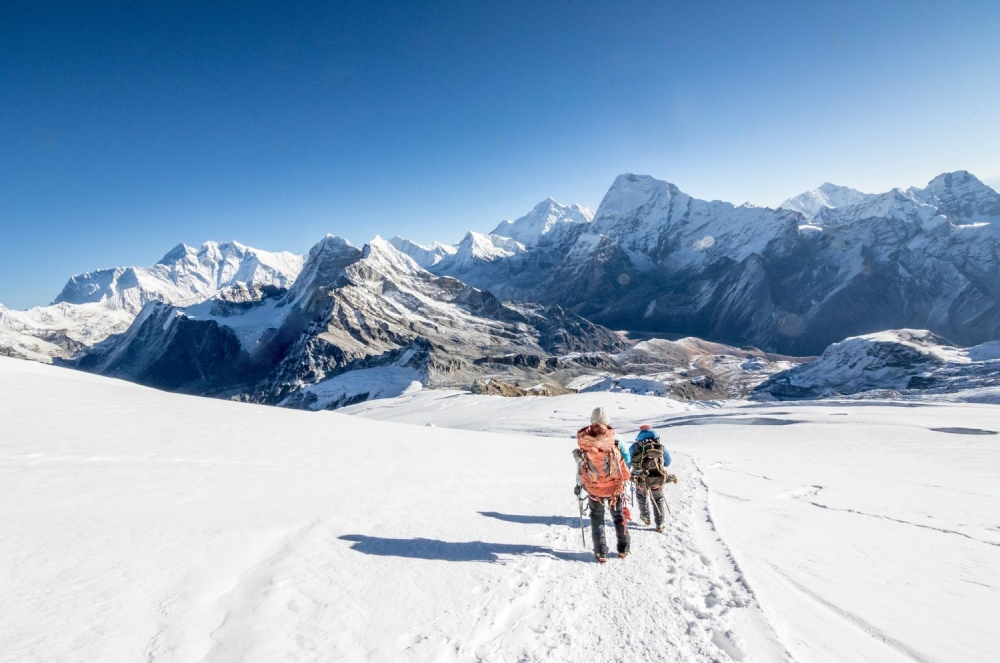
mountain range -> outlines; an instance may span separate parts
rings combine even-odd
[[[258,299],[266,289],[290,287],[302,268],[304,257],[288,252],[273,253],[251,248],[235,242],[220,243],[207,242],[198,249],[181,244],[170,251],[152,267],[117,267],[73,276],[50,305],[19,311],[0,306],[0,354],[44,361],[57,357],[68,358],[111,336],[126,331],[144,306],[152,302],[165,302],[181,306],[194,304],[220,295],[228,299]]]
[[[471,232],[447,255],[427,267],[434,273],[452,276],[506,298],[557,304],[610,328],[699,337],[736,345],[750,345],[785,354],[811,355],[846,337],[892,328],[924,328],[969,346],[1000,337],[1000,195],[965,171],[936,176],[926,187],[871,194],[829,184],[790,199],[777,209],[694,199],[671,184],[646,176],[627,174],[617,178],[591,220],[548,200],[527,216],[484,235]],[[540,215],[553,220],[539,225]],[[407,251],[405,239],[395,244]]]
[[[314,246],[292,288],[252,300],[229,301],[218,297],[187,307],[156,303],[147,306],[125,334],[109,338],[76,361],[80,368],[171,390],[273,403],[309,406],[319,396],[306,388],[348,372],[377,369],[371,381],[381,381],[390,367],[392,378],[433,385],[470,384],[475,378],[492,375],[494,365],[506,376],[525,374],[537,381],[539,369],[559,370],[554,358],[578,353],[622,351],[627,345],[617,335],[557,306],[503,303],[491,294],[447,277],[435,276],[378,237],[360,249],[341,238],[330,236]],[[340,405],[371,393],[363,389],[361,394],[344,398]]]
[[[846,337],[894,328],[922,328],[966,346],[1000,338],[999,195],[967,172],[942,174],[925,187],[871,194],[826,183],[773,209],[691,198],[672,184],[641,175],[619,175],[596,211],[547,199],[519,219],[502,222],[489,233],[470,232],[456,245],[421,245],[403,238],[375,239],[360,248],[332,235],[319,242],[307,256],[261,251],[233,242],[171,249],[154,267],[105,269],[72,277],[51,305],[19,312],[0,307],[0,353],[73,366],[176,391],[311,408],[336,407],[375,396],[394,395],[416,386],[465,386],[497,380],[521,393],[557,393],[559,389],[619,389],[687,398],[743,397],[761,383]]]

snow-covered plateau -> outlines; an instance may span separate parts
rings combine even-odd
[[[333,412],[310,412],[172,394],[74,370],[0,357],[0,661],[630,661],[972,662],[996,660],[1000,636],[995,624],[1000,591],[999,414],[996,405],[907,402],[822,402],[716,408],[624,393],[593,393],[516,399],[422,390]],[[620,435],[631,437],[641,422],[659,429],[681,482],[665,491],[671,512],[664,535],[632,523],[632,556],[597,565],[582,540],[573,486],[572,435],[597,404],[607,408]]]

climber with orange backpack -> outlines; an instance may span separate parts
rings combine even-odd
[[[627,525],[629,515],[625,503],[625,490],[630,477],[628,449],[616,437],[605,409],[599,406],[592,412],[590,425],[577,431],[578,449],[573,449],[578,466],[575,494],[580,498],[581,488],[587,491],[594,551],[598,563],[606,562],[608,550],[605,534],[605,504],[610,509],[615,528],[618,557],[625,558],[631,550]]]

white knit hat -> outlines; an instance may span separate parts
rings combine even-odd
[[[610,426],[610,419],[607,413],[603,407],[597,407],[592,412],[590,420],[593,425],[599,423],[606,426]]]

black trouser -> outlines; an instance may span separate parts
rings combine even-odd
[[[595,554],[607,554],[608,550],[605,535],[605,501],[609,505],[616,532],[617,542],[617,551],[621,553],[627,551],[629,547],[629,539],[623,511],[625,505],[623,496],[616,498],[607,498],[599,499],[591,497],[589,503],[593,542]]]
[[[652,492],[654,520],[657,527],[661,527],[664,523],[666,510],[665,501],[662,491],[662,485],[652,485],[648,487],[636,484],[636,497],[639,503],[640,516],[643,520],[648,522],[650,519],[650,507],[648,498],[648,494]]]

